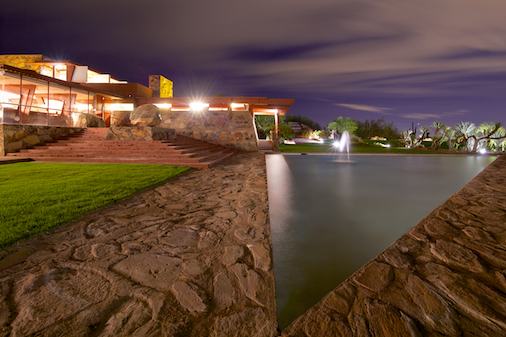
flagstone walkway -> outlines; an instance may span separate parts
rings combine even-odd
[[[0,336],[272,336],[277,334],[274,287],[264,153],[237,154],[224,163],[205,170],[192,170],[159,186],[84,216],[54,233],[22,244],[16,253],[4,257],[0,262]]]

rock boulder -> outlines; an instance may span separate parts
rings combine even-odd
[[[158,107],[154,105],[150,104],[146,104],[139,107],[133,111],[130,115],[130,120],[132,125],[141,126],[157,126],[161,124],[161,118]]]

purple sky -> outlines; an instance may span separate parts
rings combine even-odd
[[[149,74],[160,74],[172,80],[176,96],[213,95],[218,93],[228,96],[265,96],[273,98],[295,98],[295,104],[290,113],[310,117],[323,126],[339,116],[350,117],[362,120],[384,118],[402,130],[412,127],[411,123],[428,125],[437,120],[453,125],[461,121],[471,121],[477,124],[487,121],[506,122],[506,0],[392,0],[372,1],[316,0],[309,1],[287,0],[216,0],[210,1],[178,0],[154,1],[109,0],[37,1],[10,1],[0,12],[0,54],[40,53],[53,58],[68,59],[120,79],[147,85]]]

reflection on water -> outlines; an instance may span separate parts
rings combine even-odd
[[[337,155],[313,155],[309,156],[289,155],[267,155],[268,190],[275,273],[278,317],[281,328],[285,327],[353,273],[387,247],[457,191],[495,159],[495,157],[457,156],[352,156],[350,163],[340,161]]]

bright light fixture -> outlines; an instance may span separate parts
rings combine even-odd
[[[487,153],[486,149],[480,149],[479,152],[480,154],[484,154]]]
[[[197,102],[193,102],[189,104],[191,105],[190,106],[191,110],[196,111],[201,111],[209,107],[209,104],[207,103]]]
[[[172,104],[170,103],[155,103],[154,105],[161,109],[168,109],[172,108]]]

